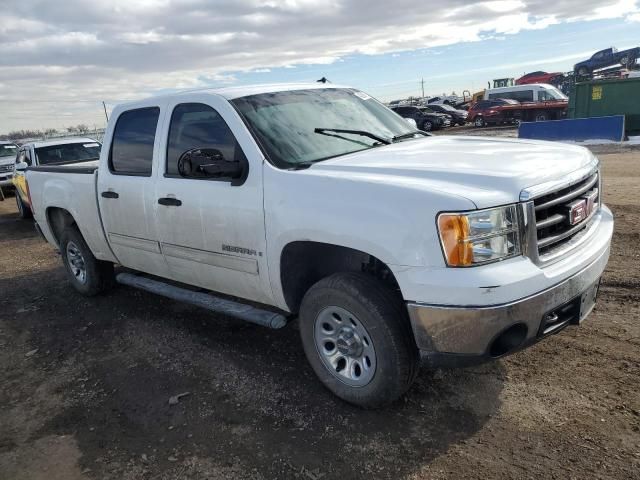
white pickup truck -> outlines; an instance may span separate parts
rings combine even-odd
[[[298,316],[302,344],[310,364],[322,382],[339,397],[360,406],[375,407],[397,399],[413,383],[421,355],[429,365],[462,365],[510,354],[572,324],[578,324],[592,311],[600,278],[607,263],[613,227],[612,213],[602,204],[599,162],[586,148],[545,142],[427,135],[363,92],[345,87],[303,84],[242,87],[172,94],[117,106],[108,123],[99,162],[29,168],[27,176],[34,216],[45,238],[59,249],[72,285],[84,295],[95,295],[114,284],[114,265],[121,265],[116,281],[277,329]]]

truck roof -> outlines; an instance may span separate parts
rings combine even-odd
[[[169,98],[196,93],[208,93],[221,96],[229,100],[257,94],[299,90],[337,88],[353,88],[348,86],[315,82],[309,83],[275,83],[269,84],[247,85],[219,88],[209,88],[191,89],[164,94],[124,103],[118,105],[118,107],[129,107],[145,103],[151,98]]]
[[[27,142],[21,146],[33,146],[34,148],[38,148],[65,144],[80,143],[100,143],[94,139],[86,137],[74,137],[70,138],[58,138],[49,140],[41,141],[37,141]]]

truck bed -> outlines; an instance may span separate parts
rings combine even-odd
[[[50,243],[57,244],[57,239],[50,225],[52,209],[61,209],[66,211],[75,219],[77,226],[96,258],[103,260],[116,261],[105,238],[99,211],[96,186],[98,171],[98,161],[65,163],[27,168],[26,177],[32,202],[34,217],[44,235]]]

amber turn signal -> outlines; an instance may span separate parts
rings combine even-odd
[[[469,220],[466,215],[446,214],[441,214],[438,218],[438,227],[445,258],[448,266],[467,266],[473,264],[473,251],[471,243],[467,241],[470,232],[469,225]]]

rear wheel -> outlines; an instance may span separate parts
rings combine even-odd
[[[419,357],[402,299],[378,280],[365,274],[355,273],[338,273],[319,281],[305,294],[300,311],[300,333],[306,356],[317,376],[330,391],[347,402],[366,408],[378,407],[392,402],[398,398],[411,386],[417,373]]]
[[[23,201],[21,200],[20,195],[16,190],[15,194],[16,202],[19,214],[22,219],[25,219],[32,218],[32,212],[29,206],[25,205]]]
[[[113,263],[101,261],[95,258],[78,229],[74,227],[69,227],[63,231],[60,240],[60,249],[64,265],[71,283],[77,291],[86,296],[94,296],[111,288],[114,283],[114,278]]]
[[[432,131],[433,129],[433,125],[431,121],[429,120],[425,120],[422,125],[422,126],[421,130],[426,131]]]
[[[585,67],[579,67],[577,74],[583,76],[589,74],[589,70]]]
[[[545,111],[543,111],[538,113],[537,113],[535,117],[535,121],[537,122],[549,120],[550,118],[549,112]]]

